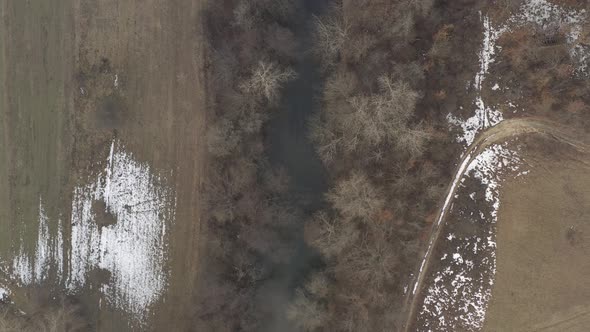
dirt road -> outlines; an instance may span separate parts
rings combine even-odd
[[[406,300],[406,323],[404,326],[404,331],[409,331],[415,318],[418,302],[420,292],[424,286],[423,282],[428,270],[433,251],[439,238],[444,225],[447,212],[454,198],[459,184],[464,175],[465,171],[473,159],[483,150],[487,147],[495,143],[503,142],[509,138],[529,133],[538,133],[552,137],[559,141],[582,151],[590,151],[590,146],[579,139],[558,124],[543,120],[532,118],[516,119],[506,120],[493,127],[481,133],[471,146],[467,150],[460,161],[454,177],[447,191],[447,194],[432,229],[430,239],[427,250],[414,279]]]

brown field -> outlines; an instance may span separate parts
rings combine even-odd
[[[149,327],[158,330],[173,326],[179,331],[190,329],[201,242],[200,195],[205,153],[202,139],[206,125],[204,51],[200,15],[202,0],[164,1],[63,0],[50,2],[0,1],[0,15],[3,27],[0,36],[0,194],[0,262],[10,262],[18,241],[23,240],[25,252],[34,253],[38,230],[39,200],[43,197],[51,233],[64,220],[70,219],[72,189],[92,173],[96,163],[106,158],[110,143],[116,136],[139,162],[148,164],[153,170],[172,173],[171,183],[177,198],[175,220],[169,232],[168,286],[164,296],[151,310]],[[97,331],[135,330],[135,322],[117,309],[107,307],[96,292],[85,291],[78,296]],[[0,278],[0,286],[10,287],[16,300],[31,296],[10,280]],[[63,287],[65,280],[49,279],[47,288],[57,291]],[[68,223],[63,222],[66,239],[70,231]],[[27,307],[25,300],[17,305]]]
[[[409,331],[586,331],[590,320],[590,283],[587,277],[590,273],[589,238],[590,226],[587,221],[590,214],[589,163],[587,145],[581,142],[574,132],[564,132],[562,127],[555,125],[551,134],[543,129],[539,132],[525,134],[502,144],[517,152],[519,168],[495,176],[499,181],[499,206],[496,222],[491,216],[491,207],[484,200],[486,187],[467,173],[457,194],[441,231],[443,236],[436,242],[421,291],[418,296],[417,318],[409,326]]]
[[[497,273],[486,317],[484,331],[587,331],[590,323],[590,249],[590,188],[588,156],[575,151],[561,152],[568,148],[549,140],[541,140],[525,153],[533,166],[530,173],[523,180],[507,181],[503,187],[497,229]]]

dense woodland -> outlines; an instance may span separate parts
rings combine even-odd
[[[204,13],[211,52],[209,91],[215,91],[211,105],[214,121],[207,134],[208,149],[213,159],[207,189],[209,200],[209,242],[206,261],[207,269],[204,278],[197,315],[197,330],[224,331],[255,331],[264,328],[272,330],[273,318],[279,316],[276,302],[287,304],[288,298],[280,294],[287,289],[272,283],[281,283],[276,274],[280,268],[287,269],[293,254],[295,239],[292,230],[303,218],[300,211],[290,203],[288,192],[289,180],[283,169],[271,167],[266,157],[263,136],[263,126],[279,109],[282,87],[297,76],[292,67],[299,56],[297,42],[292,31],[293,21],[299,15],[297,1],[256,0],[252,1],[211,1],[208,10]]]
[[[443,104],[445,91],[429,92],[425,77],[427,72],[442,71],[451,61],[450,56],[452,27],[437,21],[433,1],[373,1],[352,2],[328,1],[324,14],[307,17],[302,9],[303,2],[295,0],[237,0],[210,3],[205,15],[211,52],[209,88],[213,95],[210,107],[215,119],[207,135],[209,151],[213,158],[208,182],[210,242],[208,246],[207,271],[203,277],[203,297],[197,313],[199,326],[216,331],[390,331],[399,326],[404,284],[415,267],[426,230],[445,188],[454,152],[442,112],[429,104]],[[311,56],[319,65],[323,82],[321,91],[317,91],[317,112],[309,121],[309,137],[329,174],[330,189],[325,194],[320,211],[303,211],[289,192],[290,181],[285,171],[268,163],[264,126],[281,108],[282,87],[299,74],[294,69],[303,56]],[[277,285],[276,275],[293,263],[299,233],[303,235],[308,246],[319,253],[322,261],[296,281]],[[313,47],[301,53],[294,31],[299,23],[311,25]],[[416,31],[417,24],[429,29]]]
[[[449,27],[443,27],[441,31],[417,31],[415,27],[418,22],[423,25],[435,15],[432,1],[368,1],[333,3],[332,10],[324,16],[315,18],[315,52],[324,69],[325,87],[321,95],[321,110],[311,122],[311,138],[331,175],[333,186],[324,196],[330,207],[317,212],[306,222],[306,241],[323,255],[327,268],[315,272],[298,292],[288,313],[289,317],[304,331],[391,331],[400,328],[404,288],[419,256],[423,240],[420,236],[426,228],[444,191],[452,150],[444,147],[450,140],[443,120],[434,113],[425,96],[428,92],[425,80],[426,73],[437,69],[437,61],[443,62]],[[435,42],[425,41],[434,33]]]

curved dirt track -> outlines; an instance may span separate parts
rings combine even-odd
[[[536,133],[549,136],[558,141],[564,143],[573,147],[580,151],[590,151],[590,145],[580,140],[572,134],[568,132],[566,128],[555,122],[534,118],[507,119],[506,120],[480,133],[477,139],[467,149],[460,160],[452,182],[449,186],[445,199],[441,208],[437,215],[436,221],[433,225],[427,250],[421,263],[419,271],[410,284],[411,286],[407,295],[405,309],[407,318],[402,330],[408,332],[415,318],[416,309],[421,288],[423,287],[423,282],[430,263],[433,250],[437,243],[442,229],[445,223],[445,217],[456,193],[458,185],[463,177],[466,170],[475,157],[487,147],[493,144],[498,143],[517,136],[532,133]]]

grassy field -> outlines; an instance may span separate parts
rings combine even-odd
[[[417,317],[410,330],[507,331],[585,331],[589,320],[589,299],[590,285],[586,276],[590,273],[587,218],[590,212],[588,182],[588,146],[577,139],[575,131],[567,131],[555,124],[546,136],[549,127],[539,126],[540,132],[524,134],[479,152],[461,181],[442,231],[442,236],[435,246],[425,281],[425,288],[419,292],[420,305]],[[487,155],[488,151],[496,151],[491,155]]]
[[[204,163],[203,135],[206,117],[204,83],[204,48],[199,14],[203,1],[153,1],[66,0],[53,2],[3,1],[0,5],[0,14],[3,28],[0,34],[0,122],[2,130],[0,145],[0,261],[4,274],[11,273],[12,260],[20,253],[34,258],[39,235],[40,203],[47,216],[50,236],[55,237],[59,226],[64,227],[64,270],[68,271],[69,239],[73,188],[84,184],[106,160],[110,144],[115,138],[122,142],[138,162],[149,166],[157,173],[162,172],[170,175],[168,182],[175,193],[175,217],[168,227],[168,285],[165,294],[151,310],[149,325],[159,329],[174,325],[180,330],[187,330],[192,315],[193,293],[197,280],[201,230],[200,221],[200,192]],[[132,329],[135,323],[125,313],[107,305],[96,290],[74,291],[97,330],[107,331]],[[0,285],[10,287],[14,297],[26,308],[30,293],[13,278],[0,278]],[[43,281],[43,287],[57,292],[67,285],[67,275],[57,275],[53,266],[52,276]]]
[[[507,181],[503,188],[497,226],[497,274],[486,318],[485,331],[586,331],[590,322],[590,262],[588,258],[590,251],[589,241],[590,227],[588,220],[590,213],[590,185],[588,155],[570,151],[566,147],[551,140],[537,138],[538,142],[531,142],[524,158],[531,161],[531,172],[523,180]]]
[[[60,216],[68,176],[71,139],[69,128],[72,111],[70,81],[73,74],[72,34],[71,27],[72,17],[66,2],[33,4],[20,2],[2,2],[2,17],[3,25],[0,42],[2,49],[0,61],[0,119],[2,126],[0,185],[2,192],[0,203],[0,254],[3,259],[9,258],[19,246],[20,238],[24,239],[24,252],[31,253],[36,249],[32,246],[37,238],[40,198],[43,197],[47,215],[55,222],[50,227],[51,231],[55,231]]]

